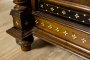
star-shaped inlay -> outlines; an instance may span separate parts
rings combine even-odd
[[[86,16],[86,14],[82,14],[85,16]]]
[[[70,16],[69,18],[71,18]]]
[[[50,29],[52,29],[52,26],[50,25],[47,27]]]
[[[51,11],[55,11],[54,10],[53,6],[52,8],[50,8]]]
[[[62,32],[66,35],[64,36],[68,35],[67,31]]]
[[[72,37],[74,39],[76,39],[77,38],[75,34],[73,34]]]
[[[85,38],[83,38],[80,40],[84,43],[88,42],[87,41]]]
[[[54,29],[58,32],[60,31],[59,28]]]
[[[74,15],[76,16],[74,17],[79,18],[79,15],[77,14]]]
[[[71,10],[67,10],[70,12],[71,12]]]
[[[46,9],[45,11],[47,11]]]
[[[43,5],[41,3],[41,8],[43,8]]]
[[[57,9],[59,8],[58,6]]]
[[[88,20],[90,21],[90,17]]]
[[[59,13],[56,14],[59,15]]]
[[[48,4],[45,5],[48,6]]]
[[[85,23],[84,19],[82,22]]]
[[[65,15],[66,13],[65,9],[64,11],[63,9],[62,14]]]

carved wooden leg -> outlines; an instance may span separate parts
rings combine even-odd
[[[12,27],[11,29],[7,30],[7,34],[8,33],[14,37],[16,38],[17,45],[18,43],[20,45],[22,50],[24,51],[28,51],[31,50],[31,44],[33,43],[34,39],[32,33],[32,31],[29,31],[25,30],[28,32],[25,32],[21,33],[23,32],[19,29],[14,28],[16,27]]]
[[[22,50],[25,51],[27,51],[31,50],[31,45],[33,41],[33,36],[31,35],[27,37],[22,39],[23,40],[17,39],[16,40],[17,44],[19,44],[20,45]]]
[[[30,2],[30,0],[14,0],[15,5],[16,4],[14,8],[13,10],[12,8],[11,14],[13,18],[14,27],[13,27],[7,31],[9,34],[16,38],[16,42],[20,45],[22,50],[25,51],[27,51],[31,49],[30,46],[31,48],[31,44],[33,41],[32,30],[35,25],[35,20],[32,14],[32,10],[30,9],[32,9],[30,5],[31,5]]]

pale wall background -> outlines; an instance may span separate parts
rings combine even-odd
[[[15,41],[15,38],[12,37],[6,33],[6,30],[12,27],[13,26],[12,21],[12,17],[8,14],[10,14],[10,11],[14,5],[12,2],[12,0],[0,0],[0,60],[83,60],[83,59],[79,57],[74,55],[74,54],[67,52],[65,49],[56,47],[45,42],[35,37],[35,43],[34,41],[32,48],[34,49],[28,52],[25,52],[21,51],[20,46],[17,45]]]

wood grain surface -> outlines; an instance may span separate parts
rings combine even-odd
[[[0,0],[0,60],[83,60],[83,59],[77,56],[75,56],[75,55],[70,53],[65,50],[66,49],[56,47],[49,44],[35,37],[35,41],[32,46],[32,49],[34,49],[28,52],[25,52],[21,51],[20,46],[17,45],[14,38],[7,34],[6,31],[8,29],[12,27],[13,26],[12,22],[12,18],[9,14],[9,13],[13,6],[12,0]]]

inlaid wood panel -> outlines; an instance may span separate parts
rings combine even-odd
[[[83,47],[89,50],[90,50],[90,34],[88,34],[78,30],[79,29],[75,29],[72,27],[66,26],[62,24],[59,22],[59,23],[50,19],[48,19],[41,17],[35,17],[36,19],[36,23],[37,25],[36,26],[41,29],[50,33],[54,35],[64,39],[73,43]],[[90,54],[90,51],[88,51],[89,52]],[[47,18],[48,18],[48,17],[47,16]]]
[[[64,7],[61,5],[52,4],[45,2],[47,3],[44,2],[43,4],[42,1],[39,5],[39,10],[45,12],[56,15],[57,16],[67,18],[72,21],[77,21],[77,22],[85,24],[90,25],[90,15],[86,13],[82,12],[72,9],[68,8],[70,7],[66,8],[64,5]]]

